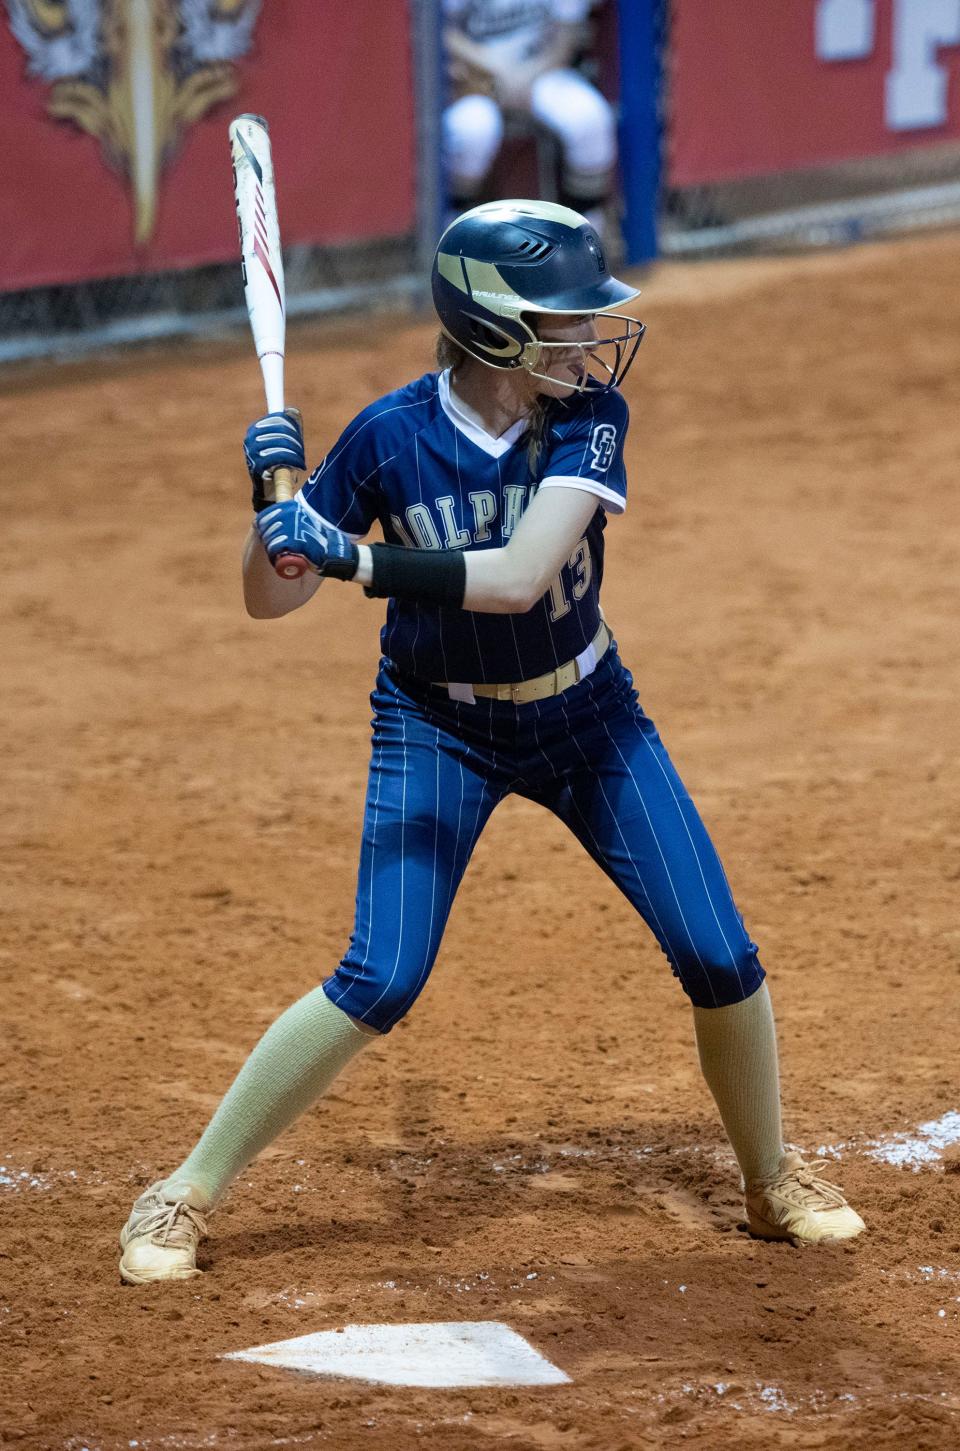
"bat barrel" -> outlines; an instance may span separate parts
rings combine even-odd
[[[269,129],[266,119],[254,113],[241,113],[228,126],[232,155],[245,296],[251,329],[263,377],[268,412],[284,411],[285,290]],[[284,579],[300,579],[310,565],[300,555],[281,555],[273,566]],[[297,482],[291,469],[277,469],[274,473],[274,491],[278,502],[291,499]]]

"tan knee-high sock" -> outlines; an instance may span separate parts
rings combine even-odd
[[[712,1009],[693,1007],[695,1030],[702,1072],[715,1100],[746,1184],[776,1174],[783,1151],[776,1033],[768,989],[765,983],[749,998],[735,1005]]]
[[[200,1210],[213,1208],[231,1182],[251,1160],[323,1094],[341,1070],[376,1032],[365,1030],[327,998],[322,988],[317,988],[292,1005],[271,1025],[252,1051],[189,1157],[165,1180],[164,1192],[186,1200]]]

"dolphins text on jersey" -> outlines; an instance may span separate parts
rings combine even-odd
[[[571,403],[551,403],[537,463],[531,472],[525,419],[494,439],[457,406],[447,372],[429,373],[372,404],[355,419],[301,490],[302,501],[324,518],[358,538],[378,519],[388,542],[423,549],[499,548],[506,544],[536,490],[566,485],[596,495],[598,509],[556,580],[534,608],[521,616],[483,613],[391,600],[381,641],[384,654],[400,668],[425,679],[481,682],[530,678],[577,656],[595,636],[600,620],[598,598],[603,571],[605,514],[624,512],[627,480],[622,456],[629,411],[620,392],[589,391]]]

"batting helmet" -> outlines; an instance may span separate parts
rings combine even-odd
[[[492,367],[506,369],[523,367],[535,377],[547,377],[535,370],[549,348],[569,348],[570,344],[539,341],[533,325],[536,315],[605,315],[627,325],[622,333],[584,346],[585,357],[580,386],[618,387],[632,362],[645,328],[642,323],[614,310],[638,296],[638,290],[610,276],[600,239],[588,220],[573,210],[556,204],[532,200],[511,200],[486,203],[461,214],[442,234],[432,268],[432,296],[444,332],[471,356]],[[600,377],[590,368],[599,363]]]

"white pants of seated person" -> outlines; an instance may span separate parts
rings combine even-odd
[[[530,113],[558,137],[562,151],[564,170],[570,180],[583,178],[580,189],[587,193],[593,177],[601,187],[616,161],[615,121],[612,108],[599,91],[574,70],[559,69],[545,73],[533,83]],[[497,103],[487,95],[467,95],[452,103],[444,112],[442,129],[445,167],[452,194],[465,197],[477,193],[502,144],[504,128],[503,116]]]

